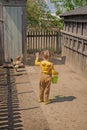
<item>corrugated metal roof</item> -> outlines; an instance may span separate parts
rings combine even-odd
[[[62,14],[60,14],[60,17],[70,16],[71,14],[71,16],[74,15],[83,15],[87,14],[87,6],[84,7],[76,8],[77,9],[66,12]]]

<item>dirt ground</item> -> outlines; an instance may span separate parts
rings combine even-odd
[[[51,86],[50,97],[51,103],[47,105],[43,103],[38,103],[39,87],[38,88],[40,72],[40,68],[36,66],[31,66],[27,65],[25,69],[19,69],[15,74],[15,86],[14,90],[11,91],[16,94],[14,94],[13,98],[14,96],[13,102],[14,102],[13,121],[14,130],[87,130],[87,80],[80,75],[78,74],[66,65],[64,64],[55,64],[55,68],[59,73],[59,75],[58,84],[54,85],[53,83]],[[1,127],[0,126],[1,130],[8,130],[7,127]],[[9,130],[13,130],[12,127],[9,127]],[[12,126],[11,122],[9,126]],[[11,118],[9,121],[12,122]],[[10,105],[8,108],[10,109]]]
[[[23,112],[22,110],[22,115],[24,123],[23,124],[25,130],[87,130],[87,80],[83,78],[78,74],[76,73],[67,66],[65,65],[55,65],[56,70],[59,72],[59,79],[58,84],[54,85],[52,83],[51,88],[50,96],[51,102],[49,105],[45,105],[44,103],[38,103],[39,86],[38,88],[39,81],[40,69],[40,68],[36,66],[26,66],[26,73],[25,77],[24,75],[17,77],[17,82],[23,81],[28,83],[25,83],[21,85],[22,86],[17,85],[17,89],[21,94],[17,95],[19,96],[20,107],[25,110]]]

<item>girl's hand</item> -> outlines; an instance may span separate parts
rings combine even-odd
[[[39,52],[38,52],[35,54],[36,58],[39,58]]]

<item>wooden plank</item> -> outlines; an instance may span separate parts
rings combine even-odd
[[[76,38],[78,38],[82,39],[87,40],[87,37],[85,36],[81,36],[83,35],[76,34],[62,30],[61,29],[61,33],[72,36]]]
[[[85,22],[83,23],[87,22],[87,19],[76,19],[78,20],[70,19],[64,19],[65,22],[80,22],[78,23],[83,22]]]
[[[27,37],[27,47],[28,51],[30,46],[29,45],[29,37]],[[29,31],[28,34],[29,36]]]
[[[32,51],[35,50],[52,49],[51,50],[54,48],[56,49],[57,42],[56,44],[57,40],[56,42],[57,32],[58,31],[49,31],[49,32],[45,30],[38,31],[36,30],[37,31],[34,30],[29,32],[32,32],[27,34],[27,40],[28,38],[31,39],[29,38],[33,39],[31,41],[32,48],[31,46]],[[30,46],[30,43],[29,44]],[[29,48],[30,50],[30,47]]]
[[[0,5],[0,65],[2,65],[4,61],[4,33],[3,20],[3,7],[4,6]]]

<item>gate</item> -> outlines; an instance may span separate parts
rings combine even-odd
[[[3,36],[4,38],[3,25],[3,7],[4,6],[0,5],[0,65],[2,65],[4,61],[4,41],[3,38],[4,40]]]
[[[47,49],[55,53],[60,53],[61,49],[60,36],[59,34],[61,33],[57,30],[49,30],[51,31],[43,30],[39,30],[29,29],[29,31],[27,33],[27,54],[32,54],[38,51],[41,51]]]

